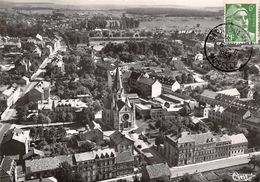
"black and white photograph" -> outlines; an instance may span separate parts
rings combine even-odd
[[[259,11],[259,0],[96,0],[0,0],[0,182],[260,182],[260,78]]]

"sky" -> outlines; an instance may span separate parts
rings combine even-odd
[[[200,7],[198,6],[207,7],[219,7],[223,6],[223,0],[6,0],[4,1],[15,2],[48,2],[60,4],[82,5],[169,5],[186,6],[193,7],[191,6]]]

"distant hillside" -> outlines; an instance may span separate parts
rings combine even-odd
[[[210,17],[223,16],[223,10],[219,11],[212,11],[191,9],[187,9],[171,8],[130,8],[125,11],[129,14],[149,15],[153,16],[164,15],[170,17]]]

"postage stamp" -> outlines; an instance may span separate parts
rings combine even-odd
[[[254,45],[258,43],[258,1],[256,0],[224,0],[224,21],[228,26],[225,27],[225,37],[224,42],[227,43],[236,43],[234,44],[240,43],[244,43],[244,41],[243,37],[240,37],[238,32],[242,30],[239,29],[243,28],[249,34],[251,41]]]

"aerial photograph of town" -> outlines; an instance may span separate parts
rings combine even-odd
[[[260,46],[258,40],[259,4],[258,0],[158,0],[73,0],[0,0],[0,182],[194,182],[260,182]]]

